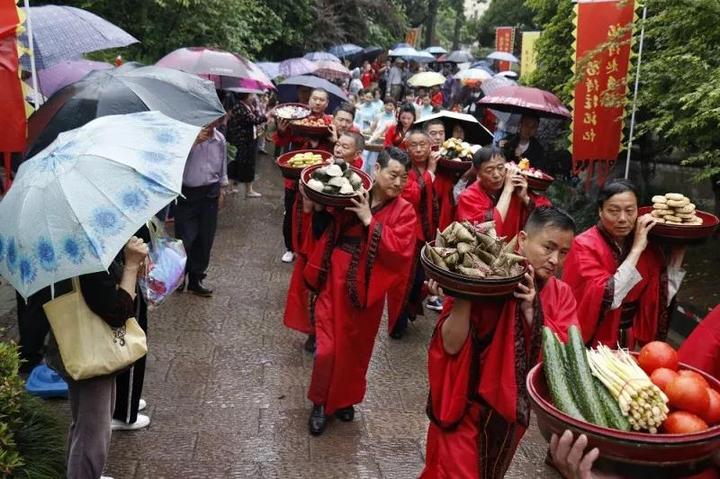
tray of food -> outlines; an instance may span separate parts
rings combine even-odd
[[[451,172],[464,172],[472,167],[473,154],[480,146],[467,143],[455,138],[450,138],[444,142],[439,151],[441,156],[438,162],[438,169]]]
[[[361,170],[352,166],[341,160],[335,159],[332,164],[316,165],[305,168],[301,174],[301,180],[305,194],[310,200],[325,206],[340,207],[348,207],[353,206],[352,199],[362,190],[369,190],[372,185],[371,177]]]
[[[477,224],[453,222],[443,232],[438,231],[435,241],[427,243],[423,248],[421,254],[421,262],[428,277],[435,280],[447,295],[468,299],[491,296],[503,296],[512,294],[526,272],[526,262],[524,257],[514,253],[517,243],[516,237],[508,243],[496,236],[494,221]]]
[[[315,117],[309,116],[305,118],[290,122],[290,127],[293,132],[300,135],[319,137],[323,137],[329,134],[329,128],[322,117]]]
[[[509,162],[510,166],[516,167],[526,178],[528,184],[528,188],[535,191],[542,192],[546,191],[553,182],[555,177],[550,176],[539,169],[533,168],[527,158],[523,158],[517,165],[513,162]]]
[[[273,110],[275,117],[291,121],[303,119],[307,117],[311,114],[310,108],[306,105],[299,103],[285,103],[276,106]]]
[[[561,435],[567,428],[576,435],[585,434],[589,440],[587,450],[599,447],[601,463],[617,472],[624,472],[636,477],[678,477],[699,472],[709,465],[713,454],[720,446],[720,382],[704,372],[679,362],[676,351],[666,343],[655,341],[647,344],[637,353],[612,349],[602,345],[587,350],[578,327],[572,326],[569,331],[567,343],[563,343],[546,327],[543,332],[543,362],[532,369],[526,379],[527,390],[542,435],[548,440],[552,434]]]
[[[718,218],[710,213],[698,210],[689,198],[679,193],[668,193],[664,195],[657,195],[652,198],[653,205],[639,208],[639,215],[650,213],[658,222],[650,232],[650,236],[676,241],[691,241],[708,239],[714,233],[718,226],[719,222]]]
[[[282,173],[283,177],[290,179],[300,179],[301,173],[304,168],[323,163],[332,157],[331,153],[326,151],[309,149],[307,150],[298,150],[285,153],[281,155],[277,158],[276,162]]]

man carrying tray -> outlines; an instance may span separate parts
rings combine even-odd
[[[429,348],[428,363],[430,389],[427,410],[431,422],[428,431],[426,465],[420,478],[497,479],[504,477],[519,442],[529,424],[530,405],[525,385],[526,374],[539,360],[542,326],[548,326],[564,340],[570,325],[578,325],[575,299],[570,288],[555,277],[570,249],[575,232],[575,222],[566,212],[553,207],[542,207],[533,211],[518,237],[519,253],[527,258],[529,266],[523,282],[519,284],[513,298],[479,298],[473,301],[447,297]],[[429,288],[441,295],[437,283],[429,281]]]

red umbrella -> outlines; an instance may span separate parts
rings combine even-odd
[[[175,50],[158,61],[156,65],[205,76],[210,75],[241,79],[244,88],[268,89],[274,87],[271,81],[263,71],[253,63],[239,55],[225,51],[202,47],[192,47]]]
[[[336,62],[325,60],[321,60],[319,61],[315,61],[316,69],[312,74],[319,77],[327,80],[340,79],[346,79],[351,77],[351,72],[343,65]]]
[[[531,113],[541,117],[562,118],[571,118],[571,113],[554,94],[540,89],[520,86],[506,86],[494,90],[491,94],[484,97],[478,102],[480,105],[501,111],[516,113]]]

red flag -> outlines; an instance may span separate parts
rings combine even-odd
[[[495,46],[497,51],[512,53],[514,49],[515,29],[514,27],[496,27],[496,33]],[[498,61],[498,71],[503,71],[510,70],[511,67],[510,62],[504,61]]]

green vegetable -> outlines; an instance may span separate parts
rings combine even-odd
[[[543,327],[543,369],[553,403],[558,409],[576,419],[585,420],[585,419],[577,406],[572,396],[565,365],[563,361],[562,348],[561,344],[553,333],[548,327]]]
[[[592,373],[588,364],[587,353],[580,331],[576,326],[571,326],[568,333],[569,339],[565,346],[568,370],[575,400],[583,416],[591,423],[605,427],[608,426],[601,403],[594,386]]]
[[[594,377],[594,383],[596,392],[601,402],[606,419],[609,427],[625,431],[629,431],[631,427],[627,417],[623,415],[618,403],[604,384],[598,379]]]

